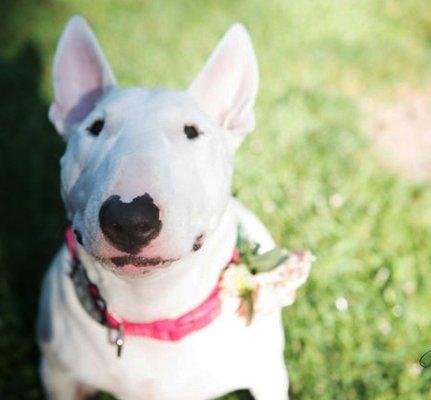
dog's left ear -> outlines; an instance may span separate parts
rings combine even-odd
[[[246,134],[254,129],[255,122],[253,109],[258,87],[258,68],[255,53],[248,33],[243,25],[236,23],[230,27],[214,50],[203,68],[189,87],[188,92],[201,109],[208,115],[221,127],[231,132],[235,147],[239,145]]]

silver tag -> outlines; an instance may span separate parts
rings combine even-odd
[[[118,328],[117,332],[117,336],[115,340],[115,344],[117,347],[117,356],[118,358],[121,357],[123,345],[124,345],[124,329],[123,325],[119,325]]]

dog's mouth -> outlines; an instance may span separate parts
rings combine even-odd
[[[131,254],[122,255],[108,258],[100,257],[96,257],[99,261],[104,262],[110,262],[116,267],[120,269],[127,266],[142,268],[142,270],[146,270],[164,267],[181,259],[181,257],[162,258],[158,256],[154,257],[150,257],[140,256]],[[195,252],[199,250],[203,245],[205,240],[205,233],[202,233],[196,237],[192,247],[191,252]]]
[[[121,268],[127,265],[131,265],[137,267],[157,267],[164,266],[179,260],[179,258],[172,258],[164,259],[160,257],[143,257],[131,255],[122,256],[112,257],[110,260],[115,266]]]

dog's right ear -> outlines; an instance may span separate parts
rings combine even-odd
[[[68,22],[59,41],[54,58],[53,71],[54,100],[49,111],[49,118],[60,134],[66,134],[69,127],[81,121],[92,110],[99,99],[106,91],[116,85],[116,80],[102,51],[95,37],[85,19],[79,16],[74,16]]]

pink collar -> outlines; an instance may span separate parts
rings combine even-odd
[[[85,279],[84,285],[93,302],[93,306],[97,308],[101,316],[101,322],[110,328],[116,329],[121,335],[128,336],[141,336],[166,341],[177,341],[188,335],[205,327],[220,315],[221,311],[221,301],[219,296],[220,288],[218,283],[207,298],[195,308],[177,318],[169,319],[164,319],[148,322],[132,322],[125,319],[115,317],[108,309],[106,304],[99,292],[98,287],[89,280],[83,267],[79,260],[77,253],[75,236],[71,227],[68,227],[65,232],[67,247],[74,263],[74,268],[81,268],[81,273],[75,274],[73,270],[71,274],[76,289],[77,284],[74,279],[73,275],[85,275]],[[238,252],[235,248],[231,262],[237,262]],[[82,282],[77,283],[82,287]]]
[[[171,319],[163,319],[150,322],[132,322],[122,319],[116,319],[107,309],[105,314],[108,324],[114,328],[119,329],[122,325],[125,335],[140,336],[150,337],[155,339],[167,341],[177,341],[191,333],[199,330],[207,326],[216,318],[220,315],[221,309],[221,303],[219,295],[220,288],[218,284],[206,299],[200,305],[188,312],[177,318]]]

